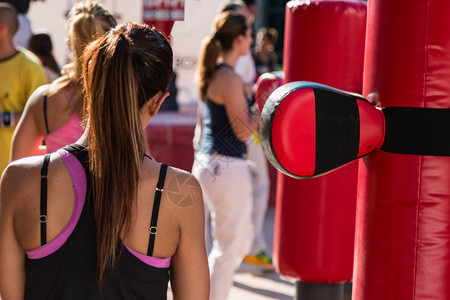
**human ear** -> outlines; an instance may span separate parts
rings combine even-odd
[[[156,115],[160,108],[162,103],[164,100],[169,94],[168,92],[164,93],[160,92],[153,97],[148,101],[146,102],[140,112],[140,116],[141,120],[142,128],[145,128],[152,118]]]
[[[234,47],[239,47],[239,45],[241,45],[243,41],[244,37],[242,34],[238,34],[240,35],[236,36],[233,42]]]
[[[164,92],[166,93],[159,93],[152,98],[154,99],[150,100],[151,104],[149,108],[149,113],[152,118],[156,115],[160,108],[163,102],[170,94],[169,92]]]

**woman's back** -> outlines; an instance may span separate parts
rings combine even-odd
[[[58,299],[74,299],[73,293],[79,299],[98,299],[97,291],[103,291],[106,299],[165,298],[169,271],[174,298],[193,299],[207,299],[209,289],[208,272],[204,239],[204,211],[199,185],[192,175],[169,167],[165,177],[162,165],[145,157],[145,140],[143,130],[156,114],[167,95],[166,91],[172,74],[173,54],[167,39],[159,32],[147,26],[128,23],[117,27],[87,46],[83,58],[83,80],[86,103],[86,129],[75,146],[44,157],[51,157],[47,168],[46,159],[40,156],[20,160],[9,165],[2,177],[0,189],[0,296],[5,299],[21,299],[30,286],[33,299],[51,297],[44,293],[62,292],[51,295]],[[47,276],[53,284],[43,291],[44,280]],[[158,290],[158,296],[153,295]]]
[[[64,146],[76,142],[81,136],[84,131],[81,121],[82,117],[82,102],[80,98],[82,97],[81,88],[78,84],[70,84],[66,87],[60,88],[55,91],[50,91],[55,88],[50,84],[38,88],[31,96],[27,103],[24,113],[26,117],[22,119],[15,133],[12,149],[12,160],[39,153],[36,151],[42,143],[43,138],[47,147],[46,152],[51,153]]]
[[[92,203],[88,191],[90,179],[86,176],[84,166],[78,160],[87,160],[87,151],[79,151],[77,147],[59,151],[52,155],[48,168],[47,183],[47,215],[45,219],[47,244],[41,247],[40,202],[39,191],[41,187],[41,168],[42,158],[20,160],[9,169],[11,181],[20,177],[22,184],[18,185],[19,194],[14,205],[16,230],[18,242],[25,249],[32,250],[27,252],[28,257],[26,262],[27,278],[26,293],[30,291],[30,299],[37,299],[36,288],[42,293],[46,286],[53,294],[54,299],[79,299],[74,295],[85,296],[90,292],[97,294],[95,260],[95,242],[92,215]],[[160,209],[154,209],[155,194],[161,168],[161,164],[144,158],[139,186],[138,199],[133,203],[132,220],[129,229],[121,234],[122,242],[126,244],[118,263],[118,274],[122,276],[116,278],[109,273],[104,287],[105,293],[111,288],[118,289],[113,283],[118,283],[129,292],[151,291],[149,299],[157,299],[157,289],[166,296],[170,258],[176,253],[187,218],[186,214],[193,215],[202,211],[195,207],[201,204],[201,190],[196,181],[192,179],[192,175],[180,170],[168,168],[161,197]],[[152,257],[147,256],[151,215],[156,211],[159,212],[156,229],[154,249]],[[138,285],[130,279],[123,280],[124,274],[137,278],[144,273],[148,281],[144,286]],[[21,163],[33,161],[33,167],[24,175]],[[49,295],[45,295],[41,299],[48,299]],[[78,293],[68,293],[73,290]]]
[[[237,119],[245,118],[248,111],[249,103],[243,98],[244,92],[244,86],[240,78],[228,64],[222,63],[217,66],[206,93],[207,98],[205,103],[202,104],[202,120],[203,132],[198,151],[210,154],[214,152],[224,155],[238,157],[242,157],[246,152],[246,147],[245,142],[240,140],[237,136],[232,125],[237,123]],[[240,114],[233,113],[240,112]]]

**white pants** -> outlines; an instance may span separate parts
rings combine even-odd
[[[267,246],[264,235],[263,226],[268,204],[270,184],[270,180],[268,170],[267,163],[262,146],[254,141],[247,143],[248,154],[247,161],[252,177],[253,187],[253,208],[252,217],[255,235],[253,244],[251,249],[250,254],[256,254],[262,251],[266,251]]]
[[[239,266],[243,258],[249,252],[253,239],[253,227],[251,218],[252,210],[252,181],[248,166],[244,159],[219,155],[209,155],[202,153],[196,153],[192,172],[201,185],[205,202],[210,212],[213,243],[212,249],[208,257],[211,277],[210,300],[221,300],[226,299],[233,281],[234,272]]]

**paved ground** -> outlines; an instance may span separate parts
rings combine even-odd
[[[284,279],[274,271],[266,268],[243,263],[234,276],[234,283],[229,295],[228,300],[262,300],[269,299],[292,300],[295,295],[295,287],[293,282],[285,278]],[[274,213],[274,207],[269,207],[266,217],[264,226],[264,230],[267,242],[270,247],[267,251],[272,254],[273,235]]]
[[[265,269],[265,268],[243,263],[235,274],[233,286],[227,300],[265,300],[269,299],[288,300],[293,300],[295,297],[295,285],[294,281],[286,278],[282,278],[279,274],[272,270]],[[268,252],[272,255],[273,235],[274,213],[274,207],[272,206],[268,208],[264,225],[264,230],[269,247]],[[343,300],[351,300],[351,283],[344,284],[344,291]]]
[[[234,282],[229,294],[228,300],[266,300],[270,299],[287,300],[293,300],[295,297],[295,282],[281,276],[273,270],[253,265],[242,263],[234,276]],[[267,242],[269,246],[268,253],[272,255],[273,235],[274,213],[274,207],[269,207],[266,216],[264,226],[264,230]],[[344,285],[344,300],[351,300],[351,283]],[[167,299],[172,300],[171,295]]]

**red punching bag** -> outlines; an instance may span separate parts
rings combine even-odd
[[[298,81],[285,84],[275,90],[268,98],[261,113],[260,126],[260,132],[261,142],[266,156],[273,166],[285,174],[295,178],[304,179],[316,177],[328,173],[371,153],[376,149],[381,147],[385,139],[385,130],[386,126],[385,117],[382,111],[371,104],[359,94],[352,93],[316,83],[304,81]],[[284,135],[284,132],[291,132],[289,136]]]
[[[280,71],[277,72],[269,72],[261,74],[258,78],[255,84],[256,88],[255,89],[254,98],[260,113],[262,110],[266,101],[271,93],[277,88],[283,84],[284,73]]]
[[[386,140],[381,149],[364,158],[360,166],[353,299],[357,300],[450,299],[450,159],[449,155],[450,101],[450,2],[446,0],[375,0],[368,2],[368,22],[363,95],[384,108],[386,119]]]
[[[274,265],[278,272],[284,275],[306,283],[334,283],[350,281],[352,278],[357,177],[358,164],[354,162],[345,167],[327,175],[317,178],[302,180],[295,179],[279,173],[278,177],[276,211],[274,235]],[[349,91],[361,93],[366,19],[366,4],[362,1],[317,1],[306,2],[290,1],[286,7],[284,59],[285,83],[301,80],[313,81]],[[281,148],[283,139],[290,139],[296,132],[296,127],[283,132],[277,138]]]

